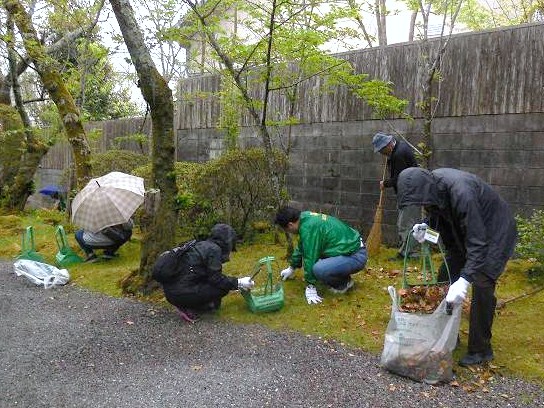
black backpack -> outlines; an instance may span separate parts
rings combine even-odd
[[[157,259],[153,267],[152,278],[158,282],[163,283],[171,281],[177,277],[179,273],[178,267],[180,258],[191,248],[196,244],[197,240],[193,239],[185,242],[170,250],[163,252]]]

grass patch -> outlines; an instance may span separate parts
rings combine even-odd
[[[264,314],[254,314],[249,311],[245,301],[239,293],[234,292],[225,297],[217,318],[243,323],[259,323],[274,329],[294,331],[366,350],[377,354],[381,353],[385,330],[390,314],[391,301],[386,289],[390,285],[400,288],[402,263],[387,261],[396,253],[396,249],[384,249],[379,257],[369,260],[366,270],[354,275],[356,284],[353,290],[344,295],[334,295],[318,285],[319,292],[324,298],[323,304],[308,306],[304,297],[304,284],[301,270],[297,270],[295,279],[285,282],[285,306],[281,311]],[[460,368],[456,370],[460,380],[474,383],[474,376],[478,376],[480,384],[495,375],[512,375],[544,384],[544,338],[541,334],[541,312],[544,308],[544,290],[508,303],[508,301],[541,286],[544,282],[544,271],[535,268],[535,264],[525,260],[514,260],[509,262],[507,270],[500,278],[497,290],[499,304],[506,301],[503,307],[499,307],[495,318],[493,343],[496,357],[492,364],[480,373]],[[53,264],[57,250],[54,231],[57,224],[63,223],[71,247],[82,255],[73,235],[74,229],[59,212],[41,210],[29,214],[0,216],[0,259],[14,259],[21,251],[21,233],[31,224],[34,228],[36,248],[49,263]],[[120,297],[119,281],[139,266],[140,235],[136,229],[131,241],[120,249],[120,257],[109,261],[103,261],[92,264],[79,264],[68,268],[72,279],[72,283],[90,290]],[[272,235],[261,235],[254,243],[240,245],[224,268],[226,274],[237,276],[251,275],[258,258],[271,255],[276,257],[277,270],[274,279],[278,280],[279,270],[287,266],[284,243],[275,244]],[[463,316],[461,331],[462,346],[453,354],[457,360],[466,350],[468,327],[467,316]],[[162,295],[158,293],[144,300],[166,305]],[[257,284],[262,284],[265,276],[257,275]]]

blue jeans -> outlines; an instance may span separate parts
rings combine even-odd
[[[117,244],[113,244],[108,246],[92,246],[88,244],[84,241],[83,236],[84,230],[79,230],[75,232],[75,238],[79,245],[86,254],[89,255],[93,253],[95,249],[104,249],[104,254],[112,255],[119,249],[121,245]]]
[[[367,252],[365,247],[361,247],[360,250],[351,255],[347,256],[342,255],[318,260],[314,265],[313,272],[317,279],[330,286],[336,288],[346,284],[349,280],[351,275],[360,271],[365,267],[367,260]]]

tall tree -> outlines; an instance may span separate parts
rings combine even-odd
[[[129,0],[109,0],[114,12],[133,63],[136,69],[142,94],[149,107],[152,120],[152,175],[153,187],[160,190],[160,200],[157,207],[157,211],[153,214],[146,229],[142,244],[140,268],[136,271],[125,281],[124,289],[133,292],[147,292],[152,285],[151,276],[151,269],[158,255],[173,245],[176,238],[176,221],[175,200],[177,192],[174,169],[174,114],[172,93],[166,81],[158,71],[146,45]]]
[[[420,66],[419,75],[421,75],[422,99],[417,103],[423,114],[423,127],[421,149],[421,161],[426,168],[432,167],[433,155],[433,142],[432,125],[441,96],[441,90],[440,86],[442,78],[441,69],[448,45],[464,0],[443,0],[439,3],[431,2],[426,3],[422,0],[416,0],[418,9],[424,17],[423,36],[419,43],[420,55]],[[429,26],[429,17],[433,9],[435,5],[435,13],[442,16],[440,34],[436,39],[431,41],[428,34]]]
[[[46,49],[39,40],[30,16],[18,0],[3,0],[3,5],[17,27],[22,38],[25,49],[49,94],[57,107],[62,122],[73,151],[77,177],[79,183],[84,183],[91,178],[90,151],[79,113],[72,96],[68,91],[61,77],[59,68],[53,59],[47,55]]]
[[[179,33],[179,40],[203,39],[212,50],[202,58],[208,70],[218,65],[213,61],[218,61],[224,81],[235,85],[248,112],[259,132],[263,146],[270,160],[269,167],[279,206],[285,198],[282,192],[283,184],[274,164],[272,151],[274,147],[283,147],[281,130],[297,121],[293,116],[279,117],[277,113],[269,111],[269,101],[273,94],[283,95],[293,109],[299,99],[297,92],[298,85],[313,78],[319,83],[326,83],[323,88],[341,83],[348,86],[356,95],[386,110],[387,102],[392,110],[405,106],[390,94],[392,89],[386,85],[369,80],[367,75],[353,73],[353,68],[346,60],[332,56],[323,50],[324,44],[341,36],[334,26],[337,19],[344,16],[335,9],[329,14],[319,9],[323,3],[318,1],[297,2],[288,0],[250,3],[239,1],[227,1],[217,0],[203,3],[191,0],[183,0],[191,9],[192,13],[187,16]],[[238,16],[239,27],[227,33],[224,28],[235,10]],[[205,49],[197,44],[193,48]]]
[[[177,25],[182,15],[186,12],[187,8],[183,3],[172,0],[136,0],[135,5],[136,11],[145,23],[140,25],[150,53],[155,61],[157,61],[159,71],[168,83],[174,86],[185,73],[185,63],[183,46],[177,42],[170,41],[166,35],[169,29]]]

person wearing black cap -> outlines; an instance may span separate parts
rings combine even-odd
[[[459,361],[459,365],[466,366],[479,364],[492,360],[494,356],[491,344],[491,332],[496,304],[495,290],[497,280],[503,271],[509,258],[513,255],[517,238],[516,221],[509,206],[494,189],[474,174],[451,168],[442,168],[431,171],[420,168],[409,168],[399,174],[397,200],[400,208],[416,204],[424,206],[429,218],[429,226],[438,231],[446,249],[446,259],[452,283],[446,295],[446,301],[459,308],[467,296],[470,285],[472,287],[467,354]],[[438,281],[448,280],[447,269],[441,266]]]
[[[199,318],[197,313],[216,310],[220,307],[222,298],[227,295],[230,291],[239,289],[244,290],[250,289],[255,285],[249,276],[240,278],[227,276],[222,273],[222,263],[229,261],[231,251],[235,251],[236,234],[233,228],[227,224],[216,224],[211,230],[209,237],[205,240],[193,240],[163,253],[159,256],[153,268],[152,275],[154,279],[162,284],[165,297],[169,303],[175,306],[181,319],[188,322],[193,323]]]
[[[405,169],[411,167],[419,167],[412,148],[404,141],[395,139],[393,136],[378,131],[373,138],[372,142],[375,154],[377,152],[387,157],[387,166],[390,171],[390,177],[384,180],[380,180],[380,189],[391,188],[397,193],[397,180],[400,173]],[[408,234],[412,231],[414,224],[419,223],[421,219],[421,206],[408,206],[402,209],[398,209],[397,226],[399,245],[399,249],[396,258],[403,259],[408,251],[408,256],[410,251],[406,247]]]

